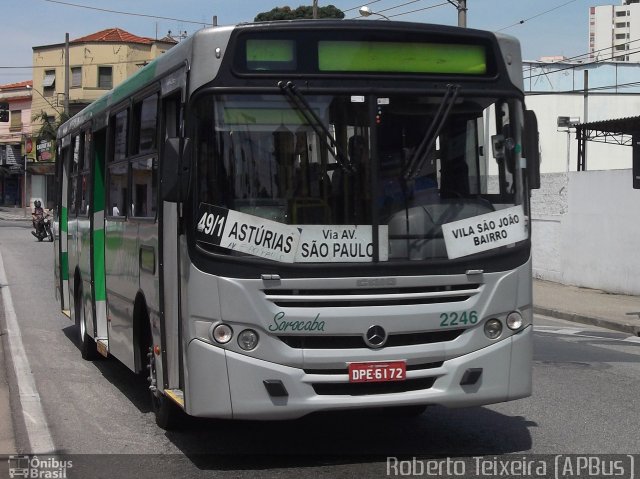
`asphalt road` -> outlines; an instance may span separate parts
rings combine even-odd
[[[536,318],[534,380],[534,395],[526,399],[491,406],[454,410],[434,406],[417,418],[403,419],[373,414],[323,414],[286,422],[237,422],[189,419],[181,431],[165,432],[157,427],[147,400],[146,379],[133,374],[116,360],[83,361],[74,340],[75,328],[58,310],[53,287],[53,251],[50,243],[39,243],[30,235],[27,223],[0,222],[0,248],[26,353],[29,360],[53,442],[60,453],[86,455],[74,457],[74,467],[66,477],[253,477],[387,477],[387,457],[420,458],[538,454],[639,453],[638,414],[640,403],[640,342],[625,341],[625,334],[544,318]],[[30,452],[25,423],[19,408],[14,408],[13,420],[19,452]],[[11,361],[7,365],[13,405],[19,404]],[[4,328],[4,313],[0,311],[0,326]]]

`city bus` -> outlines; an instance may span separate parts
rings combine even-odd
[[[62,125],[58,132],[55,285],[61,308],[76,325],[82,358],[113,357],[133,371],[148,374],[151,401],[159,427],[174,428],[186,414],[199,417],[262,420],[298,418],[319,411],[369,409],[380,412],[418,414],[431,404],[458,408],[526,398],[532,390],[532,282],[529,196],[540,180],[535,115],[525,110],[520,46],[513,37],[470,29],[389,21],[308,20],[241,24],[203,29],[178,44]]]

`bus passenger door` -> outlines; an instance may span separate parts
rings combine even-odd
[[[161,316],[159,328],[152,328],[154,344],[164,344],[161,361],[156,358],[157,384],[165,389],[178,390],[183,389],[182,357],[180,344],[181,338],[180,305],[181,275],[179,266],[180,234],[178,229],[179,219],[179,203],[174,201],[166,201],[166,177],[160,180],[160,196],[159,229],[161,236],[159,248],[161,260],[159,270]],[[159,169],[160,175],[167,171],[167,163],[175,164],[179,159],[168,146],[172,141],[176,142],[180,135],[182,94],[180,90],[162,98],[161,103],[161,125],[160,162]]]
[[[61,175],[60,218],[58,231],[60,244],[59,249],[60,282],[61,294],[61,308],[66,315],[70,317],[72,305],[69,295],[69,272],[68,249],[68,218],[69,212],[68,208],[70,177],[70,161],[71,157],[70,142],[70,137],[68,136],[62,139]]]
[[[106,305],[105,239],[105,226],[106,194],[105,171],[107,136],[107,131],[106,127],[95,132],[93,136],[92,173],[91,179],[92,187],[92,196],[90,200],[91,222],[91,255],[90,259],[91,271],[93,319],[94,319],[92,335],[98,345],[105,344],[102,354],[108,349],[108,335]]]

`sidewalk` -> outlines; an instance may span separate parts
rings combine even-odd
[[[25,208],[20,208],[6,207],[0,206],[0,220],[20,220],[31,221],[31,216],[30,211],[25,218]]]
[[[635,336],[640,336],[640,296],[633,296],[609,293],[599,290],[575,287],[534,279],[533,291],[534,313],[549,316],[556,318],[600,327],[625,332]]]
[[[9,397],[9,388],[6,376],[6,368],[5,353],[3,350],[3,340],[2,336],[6,332],[0,328],[0,415],[3,419],[0,423],[0,455],[8,455],[16,453],[16,445],[14,439],[15,435],[13,430],[12,419]]]

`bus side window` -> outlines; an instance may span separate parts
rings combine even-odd
[[[111,141],[110,148],[108,172],[107,209],[107,215],[114,217],[123,217],[127,214],[128,182],[128,176],[129,165],[127,159],[127,136],[128,110],[125,109],[116,114],[110,121],[111,127],[111,133],[110,137]]]

